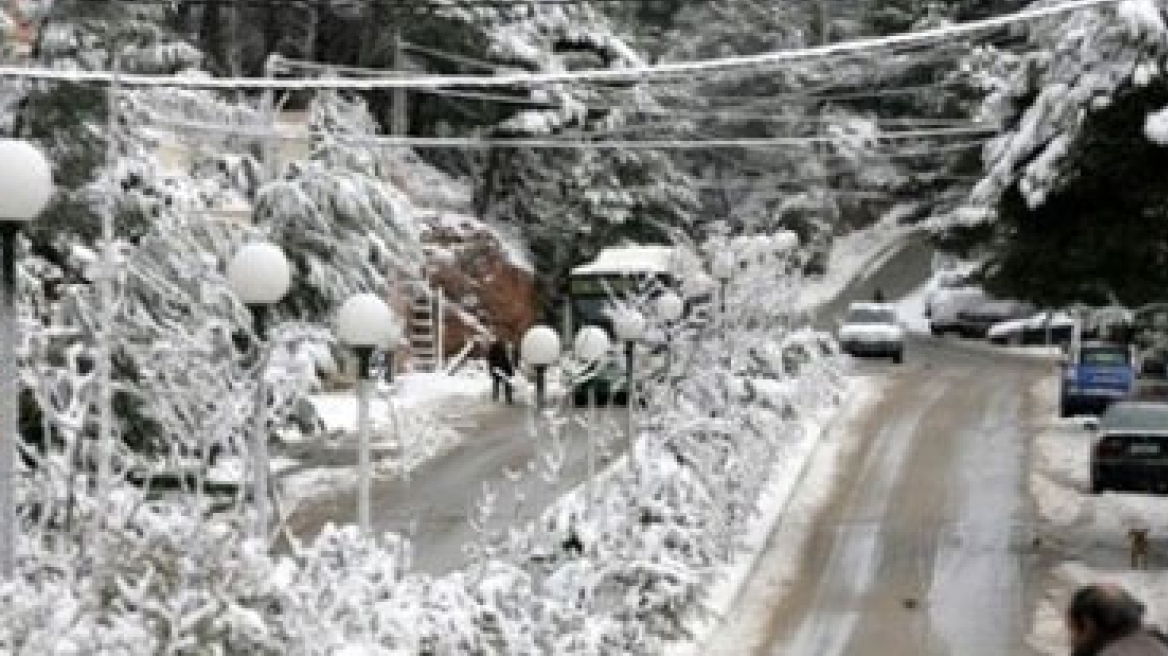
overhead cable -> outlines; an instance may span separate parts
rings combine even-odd
[[[240,126],[229,126],[179,121],[153,121],[152,125],[171,128],[273,141],[302,141],[329,139],[342,143],[370,147],[408,147],[474,149],[496,148],[555,149],[645,149],[669,150],[722,148],[749,148],[839,143],[839,139],[826,136],[745,138],[605,140],[538,138],[452,137],[348,135],[319,131],[278,132],[262,128],[250,129]],[[950,136],[987,135],[996,133],[992,128],[956,128],[904,130],[874,134],[871,141],[914,139]]]
[[[418,89],[456,87],[490,87],[597,81],[634,83],[654,78],[667,78],[808,60],[851,55],[858,53],[973,34],[1010,25],[1113,4],[1122,0],[1069,0],[1049,5],[1029,8],[1001,16],[886,36],[863,38],[811,47],[779,50],[752,55],[734,56],[695,61],[632,66],[623,68],[578,70],[537,73],[512,73],[489,76],[463,75],[422,75],[383,79],[296,78],[290,79],[244,77],[214,78],[205,76],[126,74],[120,77],[124,87],[174,87],[241,90],[284,89],[294,90],[331,89],[366,90],[384,88]],[[0,68],[0,77],[85,83],[89,82],[112,83],[113,74],[108,71],[57,70],[48,68],[6,66]]]

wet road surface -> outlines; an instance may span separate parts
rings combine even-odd
[[[587,433],[578,420],[563,424],[558,441],[550,438],[550,430],[542,423],[539,430],[533,429],[531,409],[524,406],[489,406],[468,417],[470,424],[457,428],[465,437],[455,449],[423,465],[407,479],[377,478],[372,489],[372,518],[374,533],[396,532],[412,536],[415,545],[414,564],[421,571],[441,573],[458,568],[469,561],[464,547],[476,541],[476,533],[468,521],[483,498],[484,484],[498,495],[485,527],[494,532],[532,520],[564,493],[588,478]],[[292,532],[302,538],[314,535],[327,523],[342,524],[355,522],[355,491],[351,490],[306,501],[289,520]],[[600,442],[607,443],[611,458],[623,445],[616,428],[619,411],[598,411]],[[602,466],[608,459],[600,459],[597,466]]]
[[[757,634],[737,645],[719,644],[716,652],[784,656],[908,656],[912,655],[1023,656],[1030,653],[1023,640],[1032,604],[1030,578],[1036,557],[1030,543],[1031,509],[1025,482],[1028,440],[1041,419],[1029,395],[1035,381],[1052,373],[1052,363],[1015,358],[936,339],[912,340],[905,366],[859,363],[860,375],[876,376],[884,387],[880,399],[850,426],[856,447],[841,460],[830,499],[814,519],[799,572],[783,599],[769,598],[749,583],[734,612],[761,615]]]

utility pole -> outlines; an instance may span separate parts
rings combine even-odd
[[[818,0],[819,17],[820,27],[820,40],[821,44],[825,45],[829,43],[831,35],[830,23],[831,17],[828,5],[829,0]]]
[[[397,87],[392,90],[392,99],[390,132],[394,136],[407,136],[408,127],[407,94],[405,88]],[[405,65],[404,44],[399,26],[395,25],[392,34],[392,57],[391,66],[393,71],[400,76],[405,74]]]

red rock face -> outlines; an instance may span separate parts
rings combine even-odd
[[[535,287],[531,272],[511,260],[504,245],[495,233],[473,219],[462,221],[446,217],[422,234],[428,257],[427,270],[432,284],[442,290],[446,299],[443,352],[447,355],[454,355],[460,352],[468,342],[477,338],[485,343],[495,336],[517,345],[523,333],[536,322]]]

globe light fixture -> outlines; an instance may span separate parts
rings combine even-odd
[[[733,275],[737,264],[733,252],[729,250],[722,250],[713,254],[711,261],[711,273],[717,281],[724,284],[729,281]]]
[[[229,263],[227,269],[228,285],[236,296],[249,310],[260,356],[259,374],[256,381],[250,459],[252,494],[255,505],[253,533],[257,538],[266,539],[269,527],[269,460],[267,446],[267,411],[268,391],[263,372],[269,356],[267,349],[267,322],[271,307],[284,298],[291,286],[291,267],[282,249],[269,241],[252,241],[242,246]]]
[[[19,424],[19,376],[16,347],[19,342],[16,302],[17,297],[16,246],[21,226],[38,217],[47,205],[53,192],[51,167],[41,151],[27,141],[0,138],[0,261],[0,464],[0,575],[9,580],[14,572],[16,534],[18,522],[14,492],[15,462]]]
[[[230,288],[246,306],[268,306],[278,303],[289,291],[291,283],[291,267],[282,249],[274,244],[264,241],[256,241],[245,244],[236,254],[227,267],[227,275]]]
[[[574,341],[574,352],[577,358],[588,363],[595,362],[603,357],[612,348],[608,335],[605,330],[597,326],[585,326],[578,331]]]
[[[7,223],[24,223],[37,218],[47,205],[53,193],[51,167],[40,150],[27,141],[8,139],[0,139],[0,180],[3,180],[4,191],[0,196],[0,221]]]
[[[711,276],[702,271],[696,271],[691,275],[686,277],[683,281],[682,290],[686,298],[692,299],[709,294],[715,289],[717,284]]]
[[[522,338],[520,346],[521,359],[534,367],[536,375],[536,409],[542,409],[545,404],[545,378],[547,367],[554,363],[559,357],[561,349],[560,338],[554,330],[546,326],[539,325],[528,330]]]
[[[620,308],[613,311],[610,315],[612,320],[614,332],[617,339],[627,344],[635,342],[642,338],[646,329],[646,321],[644,315],[634,308]]]
[[[390,307],[378,296],[368,293],[361,293],[351,297],[343,303],[337,314],[336,323],[337,333],[342,342],[354,349],[366,348],[370,349],[385,348],[395,345],[401,339],[402,329],[399,321]]]
[[[349,298],[343,303],[336,316],[336,328],[339,339],[354,351],[358,360],[358,368],[356,385],[357,405],[357,425],[359,446],[358,461],[357,515],[359,528],[363,535],[371,536],[371,482],[372,472],[370,434],[371,430],[369,409],[373,382],[370,375],[370,363],[375,350],[384,348],[387,352],[388,364],[392,369],[392,350],[400,342],[402,334],[401,322],[390,307],[379,296],[369,293],[360,293]]]
[[[622,307],[615,310],[611,315],[615,335],[624,345],[625,356],[627,408],[626,423],[626,437],[628,444],[630,463],[635,465],[635,406],[636,402],[634,369],[635,363],[635,344],[643,337],[646,327],[646,321],[643,315],[635,309],[630,307]]]
[[[675,293],[670,291],[662,294],[654,302],[657,317],[668,325],[680,320],[684,312],[684,301]]]

